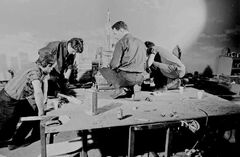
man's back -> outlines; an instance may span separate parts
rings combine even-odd
[[[140,40],[134,37],[130,34],[128,33],[121,39],[117,42],[116,47],[114,51],[113,57],[111,62],[110,65],[112,68],[116,68],[122,70],[122,71],[133,72],[144,72],[145,68],[146,60],[146,48],[143,42]]]
[[[159,46],[154,46],[153,48],[161,57],[161,62],[168,65],[174,65],[176,66],[178,70],[177,69],[178,73],[176,74],[175,73],[175,71],[169,73],[164,71],[165,70],[161,70],[161,72],[163,72],[166,76],[171,78],[180,77],[180,78],[184,76],[185,74],[185,67],[182,62],[181,62],[179,58],[176,57],[176,56],[165,49]],[[179,76],[174,76],[177,75]]]
[[[65,69],[67,68],[65,64],[67,64],[64,62],[66,62],[68,54],[67,49],[67,42],[65,41],[52,41],[54,42],[49,42],[46,46],[40,49],[38,53],[39,53],[40,56],[42,52],[43,54],[48,53],[54,55],[56,62],[57,60],[57,66],[56,64],[55,70],[60,74],[62,74]]]

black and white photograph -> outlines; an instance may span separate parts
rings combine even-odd
[[[235,0],[0,0],[0,157],[234,157],[240,155],[240,20],[240,0]]]

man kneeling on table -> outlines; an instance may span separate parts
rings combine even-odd
[[[168,89],[171,89],[178,88],[180,82],[180,78],[182,78],[185,74],[185,67],[178,57],[174,55],[174,54],[159,46],[155,46],[155,44],[154,43],[150,41],[146,41],[145,44],[147,48],[147,54],[148,58],[147,63],[147,68],[150,73],[150,77],[154,79],[153,80],[155,84],[155,88],[157,89],[165,87]]]
[[[110,85],[111,84],[115,89],[115,93],[113,94],[113,98],[118,99],[116,98],[130,97],[134,94],[134,85],[141,85],[143,81],[144,77],[144,73],[146,65],[146,48],[143,42],[137,38],[132,36],[129,32],[126,23],[122,21],[117,21],[112,27],[113,33],[115,37],[118,41],[116,44],[110,64],[110,68],[104,68],[100,69],[100,72]]]

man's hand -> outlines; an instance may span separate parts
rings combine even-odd
[[[149,73],[151,73],[151,68],[149,66],[147,69],[146,67],[146,72]]]
[[[43,105],[47,104],[48,98],[46,98],[48,97],[44,98],[43,104],[45,104]]]
[[[43,110],[38,110],[38,116],[41,116],[45,115]]]

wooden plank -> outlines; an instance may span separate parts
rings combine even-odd
[[[81,156],[83,157],[87,157],[87,132],[88,134],[87,130],[82,130],[82,136],[81,134],[82,138],[82,149]]]
[[[134,126],[132,127],[131,125],[129,128],[129,134],[128,149],[128,157],[134,157],[134,152],[135,138],[135,133]]]
[[[170,150],[171,145],[172,133],[172,131],[170,127],[168,127],[166,133],[165,148],[165,157],[170,157],[171,149]]]
[[[172,127],[181,126],[181,121],[172,121],[174,122],[169,122],[155,123],[147,124],[137,125],[134,127],[136,131],[143,130],[150,130],[164,128],[168,127]],[[188,121],[187,119],[186,121]]]
[[[47,154],[46,141],[45,126],[45,122],[40,122],[40,133],[41,147],[41,157],[47,157]]]
[[[50,119],[58,116],[29,116],[27,117],[22,117],[21,116],[20,121],[38,121],[46,119]]]

